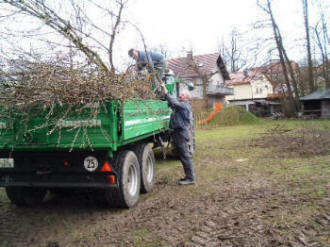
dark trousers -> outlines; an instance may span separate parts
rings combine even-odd
[[[172,133],[172,138],[181,163],[182,163],[185,174],[185,178],[194,180],[195,178],[194,170],[194,166],[191,153],[189,151],[189,145],[188,147],[190,136],[189,131],[185,130],[174,130]]]

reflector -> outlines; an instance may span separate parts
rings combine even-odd
[[[64,166],[69,166],[71,164],[67,161],[64,161]]]
[[[105,161],[101,169],[101,172],[111,172],[112,170],[110,165],[108,161]]]
[[[115,176],[113,175],[109,175],[111,176],[107,176],[107,180],[109,184],[115,184],[116,182]]]

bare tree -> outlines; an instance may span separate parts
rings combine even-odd
[[[87,57],[90,62],[97,65],[99,69],[114,73],[115,71],[115,66],[113,60],[113,49],[116,35],[119,31],[120,24],[122,23],[122,11],[129,0],[117,0],[113,3],[117,4],[115,10],[101,6],[96,1],[90,0],[87,2],[97,7],[109,16],[110,21],[112,25],[111,30],[107,30],[95,24],[87,14],[83,4],[81,4],[77,1],[70,0],[70,1],[63,4],[70,4],[74,12],[73,18],[65,17],[47,1],[31,0],[24,1],[6,0],[0,0],[0,4],[6,4],[14,8],[15,12],[36,18],[49,27],[68,40],[80,51]],[[109,44],[106,45],[92,34],[91,29],[96,30],[109,38]],[[110,68],[107,65],[102,58],[95,46],[91,45],[92,42],[108,53]],[[85,24],[89,26],[90,30],[84,27]],[[58,6],[62,5],[58,2]]]
[[[282,36],[279,28],[276,22],[274,14],[273,15],[272,4],[273,0],[265,0],[265,3],[263,4],[258,0],[257,1],[257,6],[265,12],[269,16],[271,23],[274,38],[278,52],[285,82],[287,90],[287,96],[290,104],[291,114],[295,114],[295,112],[299,110],[299,103],[298,101],[299,95],[297,83],[295,76],[294,71],[292,67],[291,62],[288,57],[285,48],[284,48]],[[293,86],[295,97],[294,96],[291,87],[290,79],[291,79]]]
[[[151,51],[159,53],[163,55],[165,59],[167,59],[172,56],[172,55],[169,49],[166,45],[167,44],[160,44],[156,46],[150,48]]]
[[[243,57],[243,50],[241,46],[240,45],[240,39],[241,35],[238,30],[237,28],[233,28],[230,34],[230,42],[226,43],[224,39],[222,41],[220,45],[220,54],[222,54],[223,58],[224,59],[226,64],[230,64],[230,68],[231,72],[236,72],[240,70],[245,64],[246,66],[246,61]]]
[[[200,78],[202,86],[202,95],[204,102],[204,107],[207,108],[207,90],[208,86],[211,81],[212,77],[218,72],[217,70],[212,72],[206,71],[203,68],[202,64],[198,64],[200,63],[195,59],[194,58],[191,50],[191,55],[187,56],[185,65],[187,70],[191,70],[195,72],[198,78]]]
[[[326,87],[330,89],[330,77],[328,53],[328,49],[329,41],[327,24],[326,19],[324,15],[323,10],[321,6],[319,6],[320,15],[320,19],[313,28],[315,41],[320,53],[321,59],[321,64],[320,68],[321,70],[321,74],[325,81]]]
[[[313,66],[311,52],[310,32],[309,29],[309,23],[308,10],[309,12],[308,4],[308,0],[302,0],[303,11],[304,21],[305,30],[306,36],[306,48],[307,52],[308,70],[308,79],[309,83],[310,91],[314,91],[315,87],[314,83],[313,70]]]
[[[111,35],[110,33],[109,50],[109,61],[111,69],[111,70],[114,74],[115,70],[115,68],[113,60],[113,49],[116,36],[116,35],[118,32],[119,27],[122,21],[122,13],[124,8],[128,1],[129,0],[117,0],[114,2],[116,2],[118,6],[118,10],[117,13],[109,9],[105,8],[102,6],[98,4],[93,2],[94,5],[107,12],[110,17],[112,20],[113,25],[112,26],[112,30],[110,30]]]

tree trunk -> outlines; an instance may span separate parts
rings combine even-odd
[[[208,103],[207,92],[207,88],[209,83],[209,79],[207,75],[201,75],[202,83],[203,95],[204,103],[204,107],[207,108],[208,108]]]
[[[289,78],[285,60],[283,53],[283,46],[281,37],[279,29],[277,26],[275,19],[273,15],[271,4],[269,0],[267,0],[267,3],[268,13],[271,19],[274,36],[279,55],[280,59],[280,62],[285,80],[285,83],[287,87],[288,96],[290,104],[290,106],[292,114],[295,114],[298,109],[296,102],[293,97],[293,93],[292,92]]]
[[[299,110],[300,109],[299,104],[299,94],[300,96],[298,89],[298,85],[296,77],[293,69],[292,66],[291,62],[287,55],[286,51],[283,45],[281,35],[280,36],[280,43],[282,52],[285,59],[286,64],[288,67],[288,68],[292,82],[294,90],[296,103],[297,110]]]
[[[311,49],[310,38],[309,29],[308,10],[308,0],[302,0],[303,10],[304,15],[304,19],[306,38],[306,47],[307,51],[308,69],[308,79],[310,88],[310,92],[314,91],[315,89],[313,73],[313,67],[311,55]]]
[[[120,2],[118,1],[119,6],[118,16],[117,14],[116,22],[112,30],[109,46],[109,61],[111,68],[111,72],[114,73],[115,73],[115,68],[113,60],[113,48],[116,35],[118,27],[121,21],[121,17],[124,6],[124,4],[121,0]]]

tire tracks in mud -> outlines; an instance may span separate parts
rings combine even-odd
[[[306,247],[323,247],[330,246],[330,208],[323,204],[325,213],[313,217],[314,224],[308,224],[296,226],[293,233],[288,237],[280,233],[277,229],[266,223],[263,219],[266,215],[272,212],[272,206],[265,204],[255,203],[248,198],[247,199],[236,203],[230,202],[225,205],[221,205],[224,207],[219,207],[219,213],[204,221],[199,228],[182,246],[187,247],[212,247],[231,246],[235,247],[270,246],[268,247],[279,246]],[[266,201],[273,198],[264,198]],[[322,237],[325,241],[321,241]]]
[[[84,218],[86,214],[91,208],[86,204],[87,200],[85,196],[72,194],[69,198],[62,197],[60,196],[49,199],[49,198],[41,204],[30,207],[29,206],[23,207],[18,207],[10,203],[8,199],[6,199],[2,202],[0,202],[0,247],[10,247],[41,246],[45,247],[52,246],[60,246],[58,240],[48,241],[49,236],[51,238],[55,230],[54,229],[53,224],[57,226],[61,224],[63,225],[66,223],[61,214],[70,216],[69,211]],[[61,217],[56,221],[57,215]],[[97,206],[93,209],[97,210]]]
[[[320,201],[320,207],[324,208],[323,213],[314,217],[314,228],[310,225],[301,225],[294,228],[290,238],[283,236],[278,229],[266,222],[265,218],[274,216],[278,208],[269,202],[276,199],[279,203],[284,202],[290,207],[299,202],[295,201],[290,202],[291,198],[284,196],[280,188],[275,188],[271,182],[249,177],[249,179],[242,179],[240,186],[234,181],[225,186],[219,184],[216,191],[197,194],[187,187],[177,187],[174,181],[165,181],[166,185],[162,183],[157,184],[155,190],[150,197],[143,198],[136,207],[129,210],[111,211],[104,211],[98,212],[89,207],[78,212],[77,217],[83,218],[76,222],[82,225],[93,224],[93,236],[84,244],[84,238],[60,240],[58,235],[52,235],[51,239],[59,246],[76,246],[77,242],[81,246],[110,246],[134,246],[136,239],[130,235],[123,241],[124,234],[144,229],[149,235],[141,238],[145,241],[161,240],[159,246],[184,246],[199,247],[204,246],[208,247],[217,246],[290,246],[303,247],[307,246],[316,247],[327,246],[318,240],[330,235],[330,213],[327,201]],[[17,208],[6,202],[0,204],[0,235],[6,242],[6,247],[27,246],[48,246],[40,233],[45,226],[45,222],[38,226],[37,218],[46,217],[49,212],[56,211],[60,212],[66,206],[65,201],[59,206],[50,205],[50,209],[46,209],[48,205],[43,205],[39,208],[27,210]],[[32,221],[20,225],[20,218],[24,215]],[[36,231],[36,237],[30,234]],[[73,202],[75,207],[79,200]],[[35,217],[40,211],[41,216]],[[94,211],[90,216],[89,211]],[[69,211],[73,211],[74,206]],[[29,225],[31,229],[26,229]],[[89,222],[93,219],[93,223]]]
[[[16,206],[12,206],[8,203],[2,202],[0,205],[1,214],[0,215],[0,246],[12,247],[19,246],[23,246],[25,242],[26,243],[29,236],[28,234],[21,231],[19,222],[20,214],[18,213],[14,213],[12,209]]]

